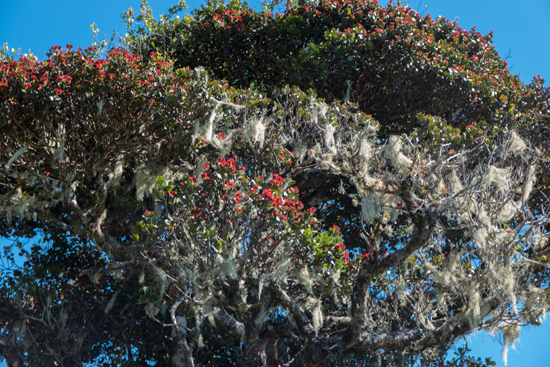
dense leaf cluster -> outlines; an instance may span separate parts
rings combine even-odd
[[[389,133],[409,131],[418,126],[415,117],[419,112],[444,118],[449,124],[461,128],[483,120],[490,124],[538,123],[537,110],[548,110],[542,104],[548,96],[537,76],[532,85],[524,85],[517,75],[513,75],[492,44],[492,34],[482,35],[474,29],[466,32],[455,23],[441,17],[421,16],[410,8],[390,3],[386,8],[379,6],[377,0],[349,1],[345,0],[307,3],[288,2],[282,14],[272,14],[273,8],[257,12],[238,2],[230,2],[227,6],[214,2],[195,11],[193,15],[158,23],[150,19],[150,30],[148,39],[134,32],[135,46],[146,54],[152,49],[171,55],[179,66],[203,66],[217,77],[237,87],[255,86],[269,92],[275,86],[294,85],[306,90],[313,88],[321,98],[349,100],[357,103],[362,111],[373,115]]]

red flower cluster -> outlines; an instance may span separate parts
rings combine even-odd
[[[202,172],[201,175],[202,180],[208,185],[210,186],[214,185],[214,178],[212,173],[206,172]]]
[[[345,259],[346,263],[348,263],[350,262],[349,258],[350,254],[346,251],[346,245],[345,247],[344,243],[340,243],[335,246],[335,247],[339,252],[343,253],[344,257],[344,261]]]
[[[284,205],[286,206],[285,208],[299,209],[299,210],[303,209],[303,203],[300,201],[293,201],[289,199],[284,199]]]
[[[276,195],[270,190],[268,189],[264,189],[261,195],[257,195],[259,199],[264,199],[270,201],[272,206],[276,208],[277,208],[283,205],[283,198]]]
[[[231,158],[227,160],[223,158],[220,158],[217,162],[218,165],[223,168],[227,168],[232,170],[234,174],[236,171],[235,160],[232,158]]]
[[[231,181],[226,181],[223,186],[224,189],[226,190],[232,188],[236,187],[235,186],[235,183]]]
[[[284,182],[284,178],[280,176],[277,174],[273,174],[272,177],[273,179],[270,184],[273,188],[275,186],[279,186]]]

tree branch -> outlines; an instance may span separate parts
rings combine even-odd
[[[434,213],[424,210],[419,213],[415,213],[411,218],[417,229],[413,235],[411,240],[407,246],[397,250],[392,254],[387,255],[378,261],[364,261],[361,266],[360,272],[356,280],[352,296],[352,324],[356,332],[365,324],[365,314],[367,306],[368,290],[373,278],[384,272],[392,266],[404,260],[428,242],[435,228],[436,220]]]
[[[298,331],[300,335],[305,336],[311,336],[315,334],[315,331],[313,326],[303,310],[296,302],[289,297],[283,289],[279,285],[275,283],[276,284],[265,284],[264,288],[270,291],[281,303],[284,306],[295,316],[299,329]],[[248,278],[246,281],[255,285],[258,286],[258,281],[254,279]]]

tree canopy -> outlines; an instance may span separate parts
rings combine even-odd
[[[504,357],[524,324],[540,324],[549,303],[547,188],[549,91],[539,77],[527,86],[511,73],[491,44],[491,37],[465,31],[445,19],[424,17],[401,5],[379,6],[375,0],[288,3],[282,14],[273,14],[278,4],[267,4],[260,13],[239,2],[212,2],[182,19],[174,16],[184,5],[179,4],[157,22],[145,2],[136,18],[131,9],[124,14],[130,32],[123,46],[108,50],[53,47],[45,60],[2,55],[0,67],[0,233],[15,240],[4,249],[0,303],[0,354],[12,366],[60,365],[257,366],[398,366],[492,365],[460,350],[453,362],[445,361],[447,352],[460,337],[482,330],[503,334]],[[25,258],[17,267],[16,255]]]

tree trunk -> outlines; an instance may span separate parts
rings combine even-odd
[[[8,367],[21,367],[23,366],[23,362],[20,356],[16,350],[17,349],[4,345],[0,345],[0,352],[4,357],[6,361]]]
[[[254,335],[245,342],[241,348],[242,362],[242,367],[260,367],[267,366],[267,361],[266,348],[267,342],[261,339],[256,335]]]
[[[180,341],[178,344],[178,348],[176,352],[172,357],[172,361],[175,367],[194,367],[194,363],[193,359],[191,355],[191,349],[186,342]]]

